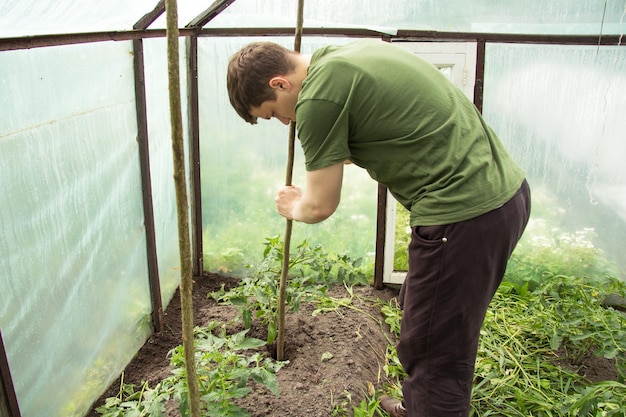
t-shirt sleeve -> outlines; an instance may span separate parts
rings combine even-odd
[[[349,132],[349,113],[347,109],[331,101],[310,99],[298,104],[297,111],[297,124],[298,135],[304,153],[306,170],[313,171],[340,163],[350,158],[350,152],[348,144]]]

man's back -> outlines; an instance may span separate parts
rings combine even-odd
[[[369,40],[354,42],[344,46],[322,48],[314,53],[296,106],[298,133],[305,153],[307,170],[315,170],[348,159],[367,170],[374,179],[387,186],[397,199],[411,211],[411,225],[443,224],[465,220],[482,214],[504,203],[516,192],[524,177],[523,171],[511,160],[493,131],[487,126],[471,102],[433,66],[400,47],[382,42]]]

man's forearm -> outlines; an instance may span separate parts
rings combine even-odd
[[[325,220],[333,214],[334,210],[329,212],[329,210],[324,208],[321,204],[316,204],[308,200],[305,195],[301,200],[294,205],[292,212],[293,220],[309,224],[313,224],[321,222]]]

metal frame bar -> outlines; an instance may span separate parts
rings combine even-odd
[[[144,30],[148,28],[150,24],[151,24],[159,17],[165,12],[165,0],[160,0],[152,11],[151,11],[138,20],[133,27],[133,29],[137,29]]]
[[[518,34],[496,33],[480,33],[448,32],[409,30],[399,30],[395,37],[403,39],[410,42],[421,41],[430,41],[434,40],[443,41],[481,41],[500,43],[549,44],[592,45],[619,45],[622,41],[621,35],[569,35],[547,34]]]
[[[156,246],[156,234],[154,218],[151,177],[149,150],[149,144],[147,120],[147,110],[145,84],[145,75],[143,45],[143,39],[134,39],[133,44],[133,53],[135,81],[135,99],[138,134],[139,154],[142,183],[142,191],[144,218],[144,224],[146,232],[146,244],[152,311],[153,324],[156,332],[160,333],[163,328],[163,310],[158,267],[158,260]]]
[[[0,39],[0,51],[30,49],[44,47],[68,45],[109,41],[127,41],[135,39],[140,39],[161,37],[165,37],[166,33],[165,29],[155,29],[151,30],[137,30],[106,32],[75,33],[71,34],[63,34],[45,35],[22,37],[6,38]],[[181,29],[179,33],[183,36],[190,34],[190,30]]]
[[[144,224],[146,232],[146,245],[148,268],[148,275],[152,309],[152,319],[155,332],[160,333],[163,329],[164,315],[159,275],[152,191],[147,113],[147,103],[145,85],[145,73],[143,39],[133,39],[133,56],[136,116],[137,120],[140,168],[142,181],[142,194],[144,217]],[[160,1],[152,12],[148,13],[134,25],[135,29],[144,30],[164,12],[164,2]]]
[[[233,3],[236,0],[216,0],[210,7],[200,14],[189,23],[186,27],[192,27],[197,29],[201,29],[205,25]]]
[[[314,36],[379,37],[396,42],[406,41],[480,41],[500,43],[546,44],[612,46],[623,46],[623,40],[621,35],[539,35],[514,34],[423,31],[400,30],[394,35],[366,29],[318,28],[305,28],[302,35]],[[27,49],[42,47],[108,41],[122,41],[166,36],[165,29],[137,29],[128,31],[102,32],[46,35],[8,38],[0,39],[0,51]],[[247,36],[293,36],[294,28],[206,28],[198,30],[195,26],[180,29],[179,36],[190,36],[196,33],[200,36],[226,37]]]
[[[478,40],[476,48],[476,72],[475,76],[474,97],[474,104],[482,115],[484,85],[485,63],[486,41],[481,39],[482,40]]]
[[[2,338],[2,334],[0,330],[0,415],[10,417],[21,417],[19,406],[16,395],[11,375],[7,356]]]
[[[186,28],[193,30],[192,34],[186,36],[187,66],[188,116],[190,137],[189,141],[190,171],[191,211],[192,267],[194,276],[200,276],[204,273],[202,231],[202,201],[201,178],[199,121],[198,50],[198,33],[202,26],[215,17],[236,0],[216,0],[211,6],[187,24]]]
[[[202,198],[201,179],[199,117],[199,105],[198,54],[198,34],[203,26],[232,4],[236,0],[216,0],[211,6],[186,25],[185,29],[191,29],[192,33],[186,36],[187,66],[188,108],[189,130],[190,134],[189,145],[190,164],[191,215],[192,260],[193,272],[194,276],[201,276],[204,272],[203,258],[202,223]]]
[[[193,275],[200,276],[204,273],[203,258],[202,225],[202,206],[200,148],[199,117],[198,68],[198,38],[196,34],[186,37],[187,55],[188,111],[190,136],[189,141],[190,166],[191,176],[190,174],[191,206],[192,259],[193,269]]]
[[[377,289],[382,289],[384,285],[384,264],[386,236],[386,210],[388,201],[387,192],[387,187],[383,185],[379,184],[377,194],[377,205],[376,228],[375,258],[374,263],[374,281],[373,286]]]

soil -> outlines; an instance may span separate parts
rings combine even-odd
[[[392,336],[376,322],[361,312],[351,309],[312,315],[315,305],[303,303],[298,313],[287,312],[285,324],[285,359],[290,361],[277,372],[281,396],[275,396],[267,388],[252,382],[252,392],[236,404],[251,411],[251,417],[281,416],[302,417],[329,417],[337,404],[358,405],[364,397],[369,383],[379,389],[384,382],[385,353],[389,343],[385,333],[393,340]],[[151,388],[170,374],[168,352],[182,343],[180,297],[178,290],[165,311],[163,331],[150,337],[124,371],[124,382],[138,386],[146,380]],[[206,294],[224,287],[229,290],[239,284],[239,279],[215,274],[209,274],[194,280],[193,294],[194,322],[196,326],[205,325],[212,321],[227,323],[238,314],[236,307],[220,305]],[[389,300],[397,295],[398,291],[391,288],[379,290],[369,287],[354,287],[355,298],[352,304],[384,322],[380,307],[364,300]],[[105,398],[118,395],[120,383],[119,377],[93,406],[86,417],[96,417],[101,415],[94,410],[105,402]],[[267,330],[253,325],[248,335],[266,340]],[[344,287],[338,286],[327,294],[339,298],[348,296]],[[167,416],[179,416],[176,407],[167,404]],[[267,347],[267,357],[275,357],[275,344]],[[228,329],[230,334],[243,330],[242,323]]]
[[[389,332],[365,314],[351,309],[312,315],[315,306],[304,303],[298,313],[288,312],[285,325],[285,359],[290,361],[277,372],[281,396],[276,396],[263,386],[251,382],[252,392],[236,404],[250,411],[252,417],[329,417],[336,405],[358,405],[364,397],[370,384],[376,389],[385,384],[383,368],[389,338],[393,339]],[[170,374],[168,352],[182,343],[179,292],[177,291],[165,312],[163,331],[150,337],[124,371],[124,382],[139,386],[144,380],[152,387]],[[213,321],[228,323],[237,315],[236,307],[220,305],[206,294],[225,286],[227,290],[238,285],[240,279],[214,274],[195,279],[193,293],[194,322],[197,327]],[[369,300],[378,299],[387,301],[398,295],[397,289],[385,287],[382,291],[370,287],[355,287],[355,306],[384,322],[380,309]],[[614,362],[589,354],[580,365],[570,365],[593,381],[616,380],[617,374]],[[105,399],[118,394],[120,383],[119,377],[94,405],[86,417],[99,417],[95,408],[103,404]],[[247,335],[265,340],[267,331],[254,325]],[[348,296],[344,287],[337,286],[329,295],[339,298]],[[168,403],[166,416],[179,416],[175,405]],[[275,357],[275,346],[268,346],[267,356]],[[230,329],[233,333],[244,329],[239,323]],[[562,356],[558,361],[567,366]]]

